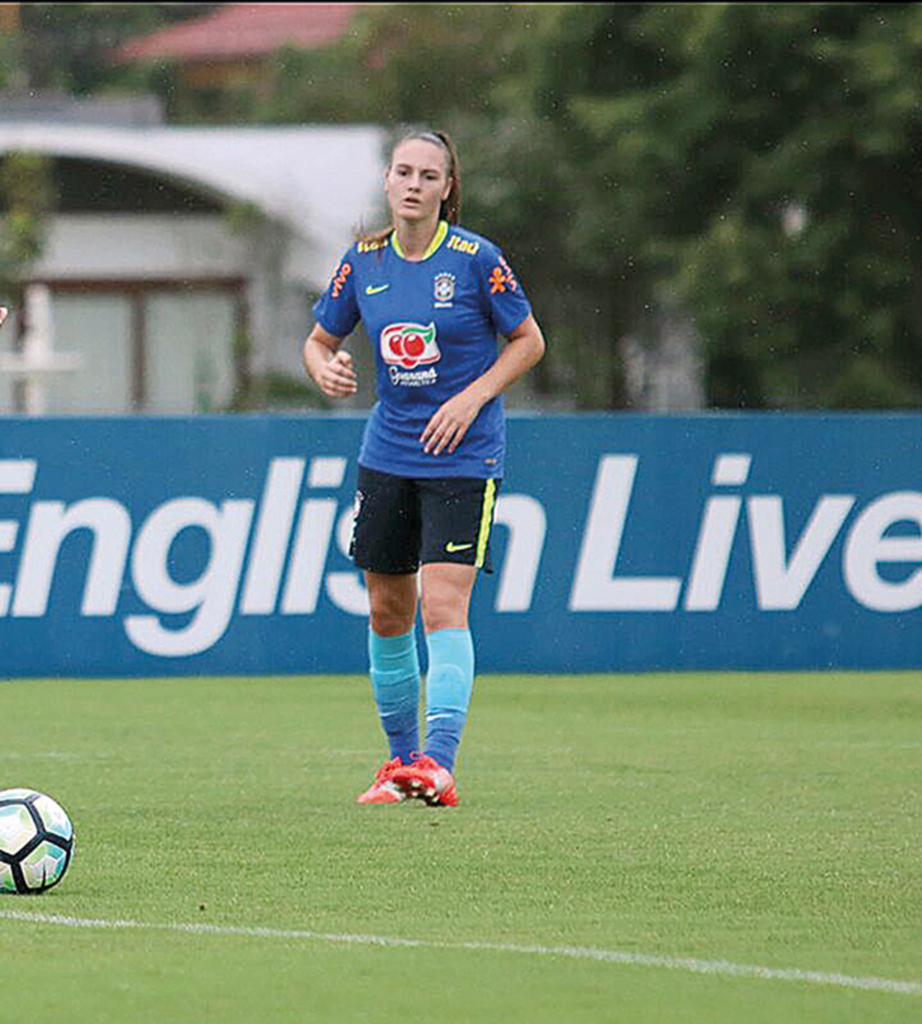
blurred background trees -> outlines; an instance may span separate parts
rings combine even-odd
[[[80,94],[133,90],[157,93],[173,124],[424,123],[452,131],[462,156],[465,225],[497,240],[526,285],[551,344],[535,381],[545,398],[571,394],[582,408],[630,408],[638,390],[626,371],[625,343],[654,357],[671,335],[700,359],[703,403],[713,408],[915,408],[922,397],[922,212],[919,167],[922,144],[922,7],[914,4],[751,5],[537,4],[396,4],[360,6],[341,41],[319,49],[280,48],[267,64],[257,87],[237,88],[218,106],[178,92],[174,68],[162,62],[147,66],[119,64],[110,55],[128,38],[216,8],[205,4],[22,4],[18,48],[4,37],[0,88],[52,87]]]
[[[49,216],[54,211],[55,201],[50,162],[43,156],[32,153],[18,153],[11,156],[0,165],[0,208],[3,212],[0,222],[0,294],[8,301],[21,302],[20,283],[21,272],[35,261],[42,250]]]

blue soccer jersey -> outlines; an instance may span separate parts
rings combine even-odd
[[[501,397],[488,402],[482,409],[454,453],[426,454],[419,439],[434,411],[494,365],[498,354],[498,335],[509,335],[531,312],[531,306],[501,252],[490,240],[442,221],[422,261],[407,261],[393,232],[384,242],[357,242],[342,258],[327,290],[314,306],[315,319],[328,333],[344,339],[362,321],[374,350],[377,376],[377,400],[365,428],[358,462],[371,469],[404,477],[502,477],[504,472],[505,424]]]

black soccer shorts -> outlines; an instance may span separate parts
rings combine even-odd
[[[471,565],[492,573],[489,544],[500,480],[471,478],[404,478],[359,466],[350,554],[358,568],[382,574],[413,574],[424,564],[442,562]]]

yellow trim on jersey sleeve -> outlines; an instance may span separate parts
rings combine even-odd
[[[428,247],[423,255],[422,260],[425,260],[432,256],[442,244],[447,236],[449,231],[449,225],[447,221],[440,221],[436,231]],[[396,231],[391,233],[391,244],[396,254],[403,259],[407,259],[399,242]]]
[[[476,557],[475,567],[479,569],[483,567],[486,554],[487,545],[491,529],[493,512],[496,494],[496,484],[494,479],[487,479],[486,484]]]

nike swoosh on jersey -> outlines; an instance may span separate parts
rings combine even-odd
[[[473,543],[459,544],[452,542],[448,542],[445,547],[447,552],[452,553],[469,549],[473,547]]]
[[[377,294],[386,290],[389,288],[389,284],[383,284],[385,285],[376,286],[368,285],[365,290],[366,294],[370,296],[371,295]]]

